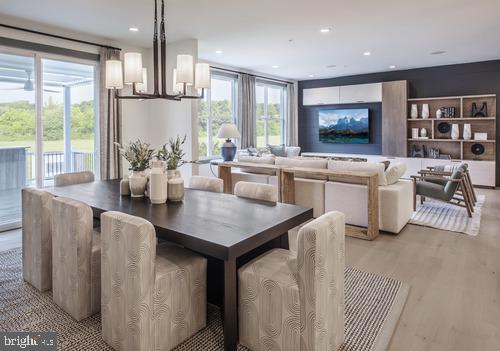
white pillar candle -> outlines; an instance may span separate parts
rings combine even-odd
[[[203,63],[197,63],[195,67],[195,88],[201,89],[202,88],[209,88],[210,84],[210,68],[209,64]]]
[[[177,82],[180,83],[184,83],[193,84],[193,56],[189,55],[178,55],[177,58]]]
[[[117,60],[106,60],[106,80],[105,84],[107,89],[123,89],[123,78],[122,65],[121,61]]]
[[[136,83],[142,83],[143,75],[142,54],[138,53],[130,52],[124,54],[124,69],[125,83],[129,84]]]

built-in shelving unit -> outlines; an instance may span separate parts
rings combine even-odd
[[[497,117],[496,104],[496,95],[492,94],[487,95],[477,95],[445,97],[417,98],[408,99],[408,113],[410,114],[412,105],[417,103],[419,115],[419,118],[411,118],[411,116],[407,116],[407,130],[408,156],[411,156],[413,147],[421,148],[424,144],[428,154],[429,148],[438,148],[441,154],[450,155],[453,160],[495,161],[496,139],[496,121]],[[444,122],[451,124],[459,124],[459,139],[451,139],[451,129],[446,133],[441,133],[438,128],[439,124]],[[472,137],[474,139],[474,133],[487,133],[487,140],[464,140],[463,136],[464,124],[470,124]],[[436,118],[436,111],[444,107],[454,107],[456,116],[444,118]],[[486,102],[488,115],[484,117],[475,117],[471,115],[472,107],[474,102],[479,109]],[[426,129],[428,138],[412,138],[412,128]],[[473,153],[471,147],[476,144],[481,144],[484,149],[483,153],[479,155]],[[429,118],[421,118],[423,104],[429,104]]]

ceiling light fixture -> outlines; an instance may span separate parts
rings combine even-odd
[[[310,78],[314,78],[316,76],[313,74],[309,74],[309,76]]]
[[[162,99],[180,101],[183,99],[200,99],[204,98],[204,91],[209,88],[210,80],[210,66],[205,63],[195,63],[192,55],[177,55],[177,62],[176,69],[173,70],[173,94],[167,94],[166,73],[166,50],[165,9],[164,0],[161,1],[161,23],[158,25],[158,9],[157,0],[155,0],[153,47],[154,82],[154,93],[147,93],[147,71],[142,64],[142,54],[133,52],[124,53],[123,69],[121,60],[106,60],[106,88],[115,91],[115,98],[120,99]],[[126,96],[119,95],[118,90],[123,88],[123,82],[132,85],[132,95]],[[192,86],[196,89],[201,89],[201,95],[192,95],[188,94],[188,86]],[[161,31],[158,40],[158,27]]]
[[[329,33],[331,30],[331,28],[323,28],[319,30],[321,31],[319,32],[324,33]]]
[[[221,50],[216,50],[215,53],[217,54],[221,54],[224,52]]]
[[[131,32],[137,32],[140,30],[136,27],[130,27],[129,30]]]
[[[333,64],[331,65],[325,66],[328,68],[336,68],[337,66]]]
[[[440,55],[445,53],[447,51],[435,51],[430,53],[432,55]]]
[[[371,52],[370,51],[366,51],[362,54],[365,56],[370,56],[371,54]]]
[[[390,65],[389,68],[390,69],[395,69],[398,67],[394,65]]]
[[[279,65],[274,65],[271,67],[275,69],[279,68]]]

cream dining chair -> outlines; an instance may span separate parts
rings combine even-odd
[[[83,171],[81,172],[62,173],[54,176],[54,186],[58,187],[59,186],[64,186],[78,184],[94,182],[95,180],[95,176],[93,172],[89,171]]]
[[[278,187],[272,185],[266,184],[240,181],[235,184],[234,189],[234,195],[241,197],[271,202],[278,202]]]
[[[239,343],[254,351],[274,350],[279,351],[323,351],[338,350],[344,341],[344,317],[345,217],[341,212],[329,212],[303,226],[299,232],[297,253],[288,250],[276,249],[269,251],[240,268],[238,272],[239,286]]]
[[[206,278],[207,260],[203,257],[177,246],[166,244],[157,245],[155,230],[152,224],[145,219],[118,212],[107,212],[101,215],[102,231],[102,253],[101,262],[102,284],[102,333],[104,341],[117,350],[132,351],[170,350],[206,326]]]
[[[221,193],[223,192],[223,180],[218,178],[213,177],[199,176],[191,176],[189,183],[188,188],[212,192]]]

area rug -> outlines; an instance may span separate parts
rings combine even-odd
[[[79,322],[74,321],[70,316],[52,302],[51,292],[40,293],[22,280],[21,257],[21,248],[16,248],[0,253],[0,331],[56,331],[58,339],[58,350],[90,350],[113,350],[102,340],[101,333],[100,315],[98,314]],[[345,274],[345,287],[346,297],[345,324],[346,339],[341,351],[381,351],[386,350],[403,309],[409,290],[409,286],[399,281],[347,267]],[[220,312],[217,307],[208,305],[207,327],[177,347],[175,351],[216,351],[223,350],[223,331]],[[240,345],[237,351],[249,351]]]
[[[479,234],[480,228],[482,208],[486,199],[486,195],[478,195],[476,204],[472,218],[468,218],[467,209],[447,203],[431,199],[427,199],[422,205],[417,197],[417,209],[409,223],[424,226],[475,236]]]

